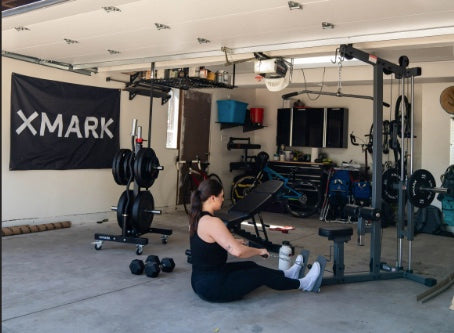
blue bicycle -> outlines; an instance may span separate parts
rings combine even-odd
[[[321,195],[319,187],[308,181],[302,181],[296,182],[293,180],[285,177],[268,166],[269,155],[265,152],[260,152],[256,158],[256,165],[258,172],[256,175],[245,175],[236,180],[232,185],[231,194],[232,203],[235,203],[246,196],[255,187],[262,182],[269,180],[281,180],[284,184],[276,195],[276,200],[282,203],[288,212],[293,216],[303,218],[311,216],[318,211]]]

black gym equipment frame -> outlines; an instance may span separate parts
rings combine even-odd
[[[408,58],[403,55],[399,60],[399,65],[394,64],[376,56],[355,48],[350,44],[341,44],[339,50],[340,55],[347,59],[351,59],[355,58],[373,66],[373,122],[374,126],[373,137],[373,147],[372,194],[371,209],[380,212],[382,201],[382,142],[383,120],[383,74],[389,75],[394,74],[397,79],[411,78],[413,87],[414,77],[421,75],[421,67],[407,68],[409,63]],[[391,279],[404,278],[418,282],[428,286],[432,286],[436,284],[436,280],[432,278],[425,278],[414,274],[410,266],[408,270],[404,270],[399,263],[396,268],[386,272],[382,272],[383,263],[381,263],[381,217],[372,222],[370,248],[370,256],[369,273],[365,274],[357,274],[345,275],[340,278],[323,278],[322,285],[327,285]],[[413,226],[410,217],[410,222],[406,229],[412,228],[406,238],[411,242],[413,238]],[[409,203],[409,211],[413,212],[413,206]],[[400,233],[397,237],[401,238],[404,233]],[[401,192],[399,197],[404,197]]]
[[[159,162],[150,147],[152,106],[153,96],[153,89],[151,86],[150,93],[150,113],[148,137],[148,148],[143,148],[142,128],[137,126],[137,120],[133,119],[131,135],[132,154],[130,154],[128,164],[134,161],[134,165],[127,165],[130,169],[129,179],[126,185],[126,200],[122,211],[118,213],[117,209],[122,209],[119,204],[111,209],[117,211],[117,219],[122,229],[122,235],[112,235],[95,233],[95,250],[101,250],[104,241],[109,241],[132,244],[136,244],[136,254],[140,256],[143,252],[143,247],[148,244],[148,239],[141,236],[147,233],[157,233],[161,234],[161,243],[166,244],[169,236],[173,233],[172,229],[165,229],[149,227],[153,219],[154,214],[161,215],[161,210],[154,210],[154,202],[151,193],[148,197],[151,199],[148,203],[151,207],[147,209],[147,207],[137,207],[142,210],[144,214],[137,214],[140,219],[150,219],[143,224],[136,221],[139,225],[132,228],[128,228],[128,219],[132,219],[135,200],[146,199],[147,197],[140,194],[148,193],[148,187],[152,185],[155,179],[158,175],[158,170],[162,170],[163,166],[158,166]],[[137,158],[138,154],[143,157],[147,155],[138,153],[145,149],[152,151],[152,156],[158,163],[153,162],[151,167],[134,167],[139,162],[144,163],[146,158]],[[146,177],[154,177],[153,181],[148,181],[145,176],[141,176],[145,181],[146,191],[140,192],[140,184],[137,179],[137,175],[133,175],[139,171],[143,173],[149,172]],[[133,190],[128,190],[132,180],[134,185]],[[146,202],[143,206],[148,206]]]

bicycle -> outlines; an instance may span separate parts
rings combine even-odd
[[[269,180],[281,180],[284,184],[276,195],[276,200],[283,203],[287,211],[294,216],[304,218],[313,215],[318,209],[321,197],[320,190],[317,186],[309,181],[301,181],[296,184],[294,174],[291,180],[285,177],[268,166],[269,155],[264,152],[260,152],[256,158],[257,167],[259,171],[255,176],[249,175],[245,175],[232,184],[231,197],[233,203],[247,196],[250,191],[262,182]]]
[[[188,171],[185,175],[183,180],[181,193],[183,198],[183,204],[186,214],[190,214],[190,205],[191,193],[196,190],[201,182],[206,179],[216,179],[222,186],[222,182],[219,176],[213,173],[208,174],[207,169],[209,165],[209,162],[202,162],[197,155],[195,160],[183,161],[177,161],[177,169],[180,170],[180,164],[188,164]]]

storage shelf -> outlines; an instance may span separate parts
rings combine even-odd
[[[221,130],[225,129],[230,128],[241,126],[243,127],[243,132],[247,132],[256,130],[261,129],[267,126],[262,125],[254,124],[231,123],[230,123],[216,122],[220,124],[220,128]]]
[[[142,81],[149,85],[153,82],[153,85],[175,88],[186,90],[200,88],[224,88],[231,89],[235,88],[235,86],[223,83],[221,83],[206,79],[202,78],[190,77],[183,78],[160,79],[144,80]]]

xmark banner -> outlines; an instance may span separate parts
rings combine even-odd
[[[111,89],[80,85],[29,77],[13,73],[12,77],[11,108],[11,139],[10,170],[49,170],[101,168],[111,168],[113,157],[119,148],[119,127],[120,93],[119,89]]]

